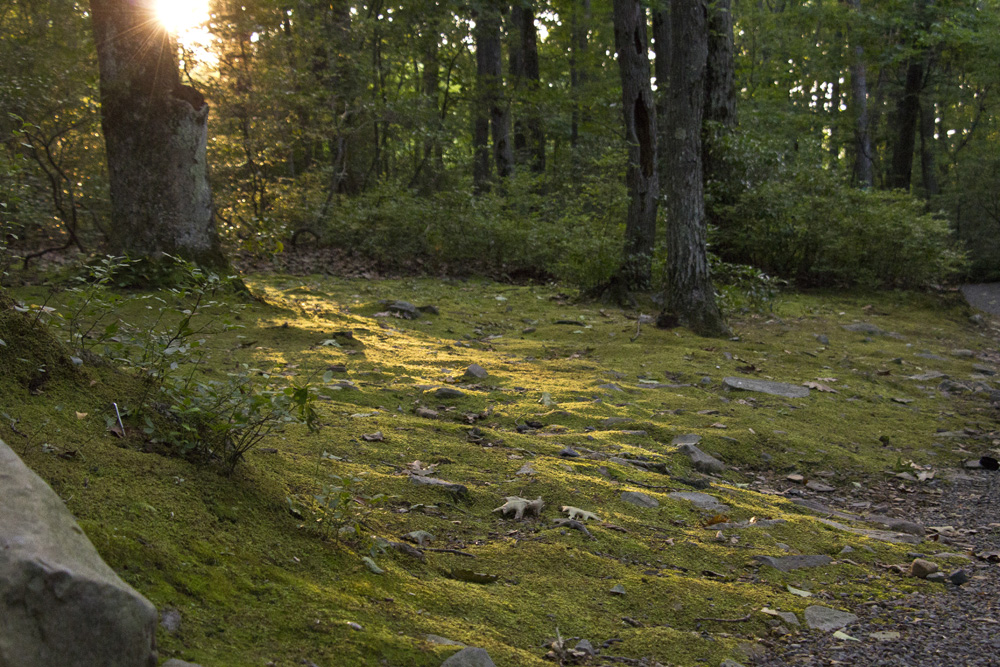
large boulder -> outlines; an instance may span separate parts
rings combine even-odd
[[[157,660],[155,644],[157,612],[154,606],[117,576],[102,559],[55,492],[22,462],[8,446],[0,440],[0,600],[0,667],[155,667]]]

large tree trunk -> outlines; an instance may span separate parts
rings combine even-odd
[[[542,117],[538,111],[538,94],[540,86],[540,70],[537,46],[537,34],[534,11],[530,5],[525,6],[516,1],[511,10],[510,29],[509,68],[513,86],[522,96],[527,97],[527,103],[522,105],[523,112],[514,122],[514,153],[517,164],[530,164],[531,171],[538,173],[544,172],[545,164],[545,140]]]
[[[853,58],[850,66],[851,86],[851,103],[854,126],[852,182],[862,188],[871,188],[874,184],[874,174],[872,150],[869,122],[867,74],[863,47],[857,43],[853,48]],[[860,12],[860,0],[847,0],[853,12]]]
[[[664,310],[658,319],[659,326],[684,325],[701,335],[718,336],[729,334],[716,303],[714,289],[710,279],[707,258],[701,151],[703,111],[708,43],[705,5],[702,0],[672,0],[670,10],[672,44],[668,111],[671,127],[668,136],[666,165],[669,171],[666,178],[668,215],[667,236],[667,280]]]
[[[200,93],[180,82],[175,44],[155,16],[153,0],[92,0],[90,4],[99,64],[102,121],[109,169],[114,252],[158,261],[164,253],[179,256],[207,267],[222,268],[229,266],[222,253],[214,219],[206,156],[208,106]]]
[[[705,84],[705,96],[704,121],[717,123],[724,128],[733,128],[737,123],[734,62],[734,39],[731,0],[716,0],[707,5],[707,26],[708,36]]]
[[[623,262],[618,278],[629,289],[648,289],[651,283],[651,270],[656,228],[657,201],[659,193],[656,138],[656,112],[651,89],[645,9],[639,0],[614,0],[614,16],[615,38],[621,82],[625,130],[629,153],[626,177],[630,200],[625,235]]]
[[[925,89],[920,108],[920,143],[921,171],[924,198],[930,199],[940,194],[940,187],[938,179],[936,161],[935,117],[936,117],[934,101],[928,93],[930,89]],[[933,66],[933,57],[929,52],[926,66],[928,73]]]

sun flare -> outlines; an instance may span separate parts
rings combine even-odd
[[[208,21],[209,17],[208,0],[156,0],[156,14],[158,19],[171,34],[181,38],[188,32],[193,31]]]

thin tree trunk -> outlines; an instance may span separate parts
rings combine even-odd
[[[510,26],[509,70],[514,88],[523,98],[527,97],[526,103],[521,106],[522,112],[514,123],[514,153],[517,164],[529,164],[532,172],[539,173],[544,172],[545,160],[545,140],[542,117],[538,112],[538,93],[540,86],[540,70],[537,46],[537,35],[534,12],[530,5],[524,6],[516,2],[511,9]]]
[[[493,142],[493,159],[499,179],[505,178],[513,172],[513,152],[510,136],[510,111],[503,94],[501,40],[501,15],[495,0],[493,0],[477,14],[475,31],[477,66],[477,108],[475,114],[474,145],[477,151],[474,175],[477,189],[483,191],[484,185],[481,152],[484,144],[482,136],[482,120],[487,117]]]
[[[580,124],[586,121],[586,115],[582,109],[581,99],[583,95],[582,91],[589,78],[587,67],[588,33],[591,20],[591,0],[572,0],[571,30],[570,74],[571,96],[573,107],[571,121],[571,128],[570,145],[574,148],[578,145],[580,138]]]
[[[665,4],[653,11],[652,22],[654,54],[654,71],[657,87],[655,99],[656,103],[657,124],[658,168],[660,179],[660,188],[664,193],[666,189],[663,179],[666,173],[666,167],[664,163],[666,152],[665,148],[667,144],[666,133],[670,125],[667,114],[668,94],[670,71],[670,53],[671,49],[669,11]]]
[[[651,89],[645,9],[639,0],[614,0],[614,17],[615,39],[621,82],[626,141],[630,147],[626,178],[630,199],[625,235],[623,265],[619,272],[619,280],[628,289],[648,289],[651,284],[652,254],[655,240],[657,203],[659,189],[656,150],[656,112]]]
[[[923,189],[924,197],[928,200],[940,194],[936,162],[936,151],[937,141],[935,137],[936,118],[935,105],[925,81],[925,93],[922,97],[920,109],[920,151]],[[928,50],[925,68],[925,74],[928,76],[934,65],[934,53]]]
[[[102,124],[107,151],[111,197],[111,215],[115,236],[111,239],[115,252],[158,261],[164,253],[180,256],[207,267],[228,268],[216,230],[206,159],[208,106],[199,91],[181,84],[175,45],[155,16],[152,3],[121,0],[92,0],[90,4],[99,65]]]
[[[860,43],[853,47],[853,57],[850,67],[852,116],[854,123],[852,182],[862,188],[870,188],[874,186],[874,172],[868,106],[868,96],[867,75],[864,50]],[[847,0],[853,12],[860,12],[860,0]]]
[[[909,60],[906,72],[906,80],[903,94],[897,103],[895,120],[896,134],[893,145],[888,184],[889,188],[909,190],[911,185],[912,169],[916,133],[920,114],[920,93],[923,83],[924,69],[922,59],[914,57]]]
[[[731,0],[715,0],[707,5],[708,54],[706,63],[704,120],[721,125],[724,128],[733,128],[737,123],[734,63],[734,39]]]
[[[721,336],[729,333],[718,308],[708,269],[701,155],[702,128],[708,43],[705,6],[702,0],[672,0],[670,10],[672,44],[668,112],[672,129],[668,132],[667,163],[669,171],[666,178],[668,215],[667,236],[667,280],[664,309],[657,321],[659,326],[685,325],[700,335]]]

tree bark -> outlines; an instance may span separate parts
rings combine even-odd
[[[651,284],[652,257],[655,239],[657,206],[659,192],[656,137],[656,112],[651,89],[645,9],[639,0],[614,0],[614,17],[615,39],[622,89],[625,135],[629,151],[626,179],[630,200],[625,235],[623,262],[618,278],[629,289],[648,289]]]
[[[155,16],[153,0],[92,0],[90,4],[99,65],[102,124],[108,158],[112,224],[116,235],[111,239],[115,252],[157,261],[164,253],[181,257],[203,266],[221,269],[230,266],[222,253],[214,219],[206,156],[208,106],[200,92],[181,84],[175,44]]]
[[[514,122],[514,153],[517,164],[528,164],[532,172],[543,173],[545,166],[545,138],[542,118],[538,111],[538,94],[540,87],[540,69],[537,46],[537,34],[534,11],[530,4],[523,5],[516,1],[511,10],[510,28],[509,69],[513,86],[521,95],[527,97],[526,103],[522,105],[522,113]]]
[[[668,215],[667,234],[667,283],[665,293],[665,307],[658,319],[658,326],[684,325],[700,335],[713,336],[727,335],[729,331],[717,306],[708,268],[702,172],[702,127],[708,51],[708,38],[705,3],[701,0],[672,0],[670,10],[671,34],[672,40],[668,112],[671,123],[668,139],[666,163],[669,171],[666,178]]]
[[[925,93],[922,97],[920,108],[920,143],[921,171],[924,198],[928,200],[940,194],[940,187],[937,174],[936,157],[935,120],[936,116],[934,100],[927,93],[929,89],[925,89]],[[929,72],[933,66],[933,56],[928,52],[925,74]]]
[[[850,66],[852,115],[854,123],[852,182],[862,188],[870,188],[874,186],[874,172],[868,106],[868,91],[866,66],[863,47],[859,44],[853,46],[853,58]],[[860,0],[847,0],[853,12],[860,12]]]
[[[572,0],[571,28],[570,75],[571,97],[573,104],[570,141],[571,147],[576,147],[580,140],[580,125],[588,119],[582,109],[581,99],[583,95],[583,90],[589,78],[587,64],[588,34],[591,17],[591,0]]]
[[[662,180],[666,172],[665,158],[667,141],[666,132],[670,125],[667,114],[668,94],[670,71],[670,53],[671,49],[669,11],[665,3],[658,8],[654,10],[652,18],[653,42],[655,58],[654,63],[654,71],[657,88],[655,97],[656,103],[657,124],[658,168],[661,180],[660,185],[661,191],[666,192],[666,187]]]
[[[489,165],[486,147],[484,127],[488,126],[493,142],[493,159],[498,177],[503,180],[513,172],[513,151],[510,139],[510,112],[503,95],[501,39],[501,14],[495,0],[491,0],[475,16],[476,23],[475,32],[477,69],[476,86],[476,109],[474,115],[474,148],[476,152],[474,168],[474,182],[478,192],[489,189]]]
[[[720,124],[723,128],[733,128],[737,123],[737,114],[735,88],[733,23],[731,7],[731,0],[715,0],[707,5],[707,23],[708,37],[706,69],[704,120]]]
[[[897,104],[895,122],[897,132],[894,140],[890,168],[887,181],[889,188],[909,190],[911,185],[912,169],[916,132],[920,114],[920,94],[923,83],[924,72],[922,58],[915,56],[909,60],[906,71],[906,79],[903,93]]]

